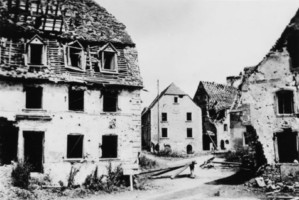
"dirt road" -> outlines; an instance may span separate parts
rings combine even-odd
[[[111,200],[157,200],[171,200],[175,199],[186,200],[211,199],[246,199],[250,200],[257,199],[261,199],[263,196],[254,193],[243,186],[243,184],[239,184],[244,180],[241,179],[247,179],[246,174],[236,174],[236,171],[232,169],[225,169],[218,167],[211,169],[201,169],[196,165],[196,178],[191,180],[188,176],[190,170],[188,168],[179,178],[171,180],[172,179],[161,179],[149,180],[148,184],[149,190],[141,191],[129,191],[113,194],[108,194],[89,197],[83,199],[92,200],[100,199]]]

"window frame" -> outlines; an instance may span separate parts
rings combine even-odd
[[[65,68],[81,72],[85,72],[86,68],[86,58],[84,48],[81,43],[76,40],[76,41],[66,44],[64,48],[65,49],[64,53],[65,61]],[[81,50],[80,55],[81,55],[80,62],[80,66],[72,66],[70,54],[70,48],[77,49],[77,50]]]
[[[102,152],[101,159],[117,159],[119,156],[119,139],[118,135],[111,134],[109,135],[102,135],[102,139],[101,150]],[[116,148],[116,153],[115,151],[116,156],[114,157],[108,157],[103,155],[103,148],[104,144],[104,140],[103,138],[105,137],[115,137],[116,139],[116,146],[115,144]],[[107,155],[107,153],[104,154]],[[110,146],[111,148],[111,145]]]
[[[102,111],[106,113],[114,113],[119,111],[119,105],[118,107],[119,101],[119,94],[117,93],[113,93],[105,92],[102,96]],[[107,110],[105,108],[105,98],[109,97],[113,98],[110,96],[115,96],[116,98],[115,107],[115,111]]]
[[[168,128],[161,128],[161,138],[168,138]],[[165,132],[163,131],[167,131],[166,132],[166,136],[163,136],[163,135]]]
[[[187,137],[188,138],[193,138],[193,129],[192,128],[188,128],[186,129]],[[191,130],[191,136],[189,136],[190,132]]]
[[[161,115],[161,122],[167,122],[168,118],[168,117],[166,112],[162,112]]]
[[[187,122],[191,122],[192,120],[192,112],[187,112],[186,115],[186,120]],[[190,116],[190,119],[187,117]]]
[[[178,104],[178,97],[176,95],[174,98],[174,104]]]
[[[296,101],[295,101],[296,99],[295,94],[296,94],[294,90],[292,89],[283,89],[275,91],[275,103],[276,107],[275,111],[278,117],[279,116],[292,116],[297,113],[295,111],[296,105]],[[286,93],[288,92],[292,94],[291,103],[291,112],[289,113],[280,113],[280,97],[282,97],[286,95],[282,93]],[[282,94],[279,94],[280,93]]]
[[[100,68],[99,66],[100,72],[104,73],[108,73],[117,74],[118,72],[118,54],[119,54],[117,49],[110,43],[109,43],[105,45],[98,51],[98,55],[100,60]],[[105,58],[105,52],[114,54],[112,60],[113,58],[114,67],[109,69],[105,69],[104,67],[105,65],[105,61],[104,56]],[[111,63],[110,64],[111,66]]]
[[[26,43],[27,49],[27,50],[25,58],[25,64],[30,67],[43,67],[47,66],[47,47],[46,43],[42,40],[42,38],[37,35],[35,35],[30,41]],[[31,54],[32,49],[31,45],[40,45],[42,46],[41,59],[41,64],[36,64],[32,63]]]
[[[226,124],[223,124],[223,131],[226,132],[228,131],[228,124],[224,123]]]
[[[72,89],[72,87],[69,87],[68,90],[68,111],[80,112],[84,112],[85,106],[85,94],[84,90],[76,89]],[[70,106],[70,102],[71,98],[69,97],[71,97],[70,93],[73,92],[80,92],[84,93],[81,95],[83,95],[82,100],[83,102],[82,109],[74,110],[76,109],[71,109]]]
[[[28,110],[42,110],[43,108],[43,88],[39,86],[38,87],[32,86],[25,86],[24,91],[25,89],[25,109]],[[29,88],[31,91],[32,89],[35,90],[40,90],[40,107],[36,108],[38,107],[28,107],[28,101],[29,103],[28,99],[29,101],[28,96],[28,92]]]
[[[66,157],[65,155],[66,160],[80,160],[84,159],[84,155],[85,151],[84,150],[84,136],[83,134],[75,133],[71,133],[67,135],[66,144]],[[82,137],[82,151],[81,155],[82,153],[81,157],[69,157],[69,151],[68,153],[69,149],[68,143],[69,141],[69,136],[75,136]]]

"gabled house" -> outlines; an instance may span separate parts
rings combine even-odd
[[[143,149],[150,151],[157,151],[165,149],[171,149],[172,151],[184,154],[191,154],[202,150],[202,139],[201,116],[201,110],[192,100],[189,96],[174,84],[172,83],[156,97],[149,107],[144,110],[142,114],[142,143]]]
[[[259,143],[261,143],[263,152],[268,163],[281,162],[279,163],[299,161],[299,141],[298,137],[299,127],[299,122],[298,115],[299,111],[298,92],[299,75],[298,77],[299,66],[299,10],[291,20],[276,43],[269,52],[259,64],[253,67],[244,69],[242,82],[240,86],[240,94],[235,108],[240,112],[240,121],[242,121],[248,130],[249,134],[257,134]]]
[[[91,0],[50,0],[46,3],[40,0],[5,0],[0,2],[0,135],[0,165],[10,164],[12,160],[19,161],[25,161],[33,166],[32,171],[42,173],[49,174],[55,185],[60,181],[66,182],[71,169],[79,169],[75,179],[79,184],[98,167],[98,174],[104,173],[109,161],[114,166],[119,164],[133,171],[138,165],[138,154],[141,149],[141,106],[140,91],[143,87],[137,60],[138,54],[135,48],[135,44],[127,33],[124,25],[118,21],[102,7]]]
[[[228,150],[232,148],[232,140],[230,130],[230,117],[229,112],[237,93],[237,89],[231,86],[224,85],[212,82],[200,81],[196,92],[194,96],[193,101],[201,108],[202,112],[202,117],[203,139],[202,137],[203,145],[203,150]]]

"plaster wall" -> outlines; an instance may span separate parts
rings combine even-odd
[[[298,77],[296,71],[295,73],[291,71],[290,58],[286,48],[281,52],[273,52],[266,57],[259,65],[256,71],[247,79],[242,88],[242,93],[241,102],[244,104],[250,104],[250,123],[255,129],[259,137],[259,141],[262,143],[265,155],[269,163],[274,163],[277,159],[277,151],[274,140],[274,133],[281,132],[286,128],[291,128],[292,130],[297,132],[299,129],[299,121],[295,114],[298,113]],[[282,115],[277,113],[277,105],[276,92],[280,90],[290,90],[294,92],[294,114]]]
[[[86,176],[94,170],[97,165],[99,173],[104,173],[109,160],[115,165],[121,163],[124,167],[135,168],[138,164],[138,154],[141,150],[141,103],[139,90],[128,90],[122,89],[118,97],[118,103],[119,111],[109,113],[103,111],[103,104],[100,90],[96,89],[86,89],[84,92],[84,112],[68,111],[68,85],[64,84],[39,84],[43,88],[42,109],[38,110],[31,110],[25,109],[25,96],[24,85],[20,83],[6,82],[0,81],[0,116],[16,122],[16,126],[19,128],[18,149],[18,159],[24,159],[24,142],[23,131],[40,131],[44,132],[43,156],[44,172],[51,175],[54,184],[58,184],[58,181],[66,182],[71,166],[81,169],[76,176],[76,182],[81,183],[85,180]],[[77,161],[71,160],[66,158],[67,146],[67,134],[80,134],[84,135],[83,144],[83,158]],[[118,145],[117,158],[109,159],[103,159],[101,149],[102,135],[118,135]],[[17,119],[17,115],[30,116],[47,116],[51,120],[27,119],[29,118]]]
[[[174,95],[165,95],[160,98],[159,103],[159,123],[158,120],[158,103],[155,104],[151,110],[151,141],[155,144],[159,143],[160,149],[163,149],[165,145],[170,145],[172,150],[181,153],[186,153],[186,149],[187,145],[191,145],[194,152],[202,151],[202,127],[201,110],[192,100],[189,96],[184,96],[178,97],[178,103],[174,103]],[[168,138],[162,138],[162,128],[168,128]],[[187,128],[192,128],[193,138],[187,138]],[[161,115],[162,112],[167,113],[167,122],[162,122]],[[188,122],[186,116],[188,111],[192,113],[192,120]],[[158,137],[158,126],[160,129],[159,133],[160,137]]]

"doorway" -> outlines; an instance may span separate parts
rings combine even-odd
[[[26,131],[23,132],[24,140],[24,155],[25,161],[29,163],[30,164],[32,168],[31,171],[34,172],[43,172],[43,150],[44,136],[44,132]]]
[[[298,160],[297,136],[297,132],[293,132],[290,130],[284,130],[283,132],[279,133],[277,133],[277,140],[278,154],[279,162],[282,163],[293,163],[296,158]]]
[[[11,161],[17,161],[18,140],[18,128],[17,128],[10,122],[6,120],[1,119],[0,126],[0,165],[9,164],[11,164]]]

